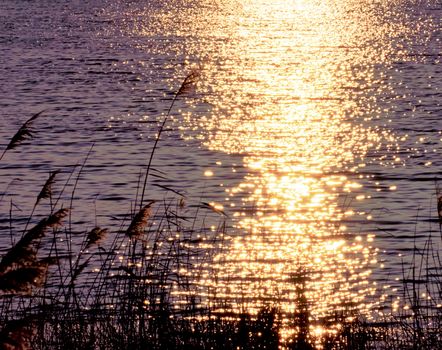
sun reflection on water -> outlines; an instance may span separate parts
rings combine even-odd
[[[203,68],[200,86],[208,112],[189,112],[182,128],[184,137],[197,137],[210,150],[241,157],[246,174],[243,178],[223,183],[230,206],[221,207],[234,217],[236,232],[217,256],[210,272],[204,276],[203,284],[215,290],[217,298],[230,301],[232,308],[254,312],[267,305],[276,305],[288,313],[299,310],[300,285],[311,316],[317,319],[350,306],[363,312],[372,306],[368,297],[374,293],[376,285],[369,280],[372,267],[377,264],[372,235],[361,235],[347,228],[345,222],[356,214],[351,202],[367,200],[367,196],[361,192],[360,171],[379,149],[394,150],[397,146],[397,139],[377,120],[384,111],[377,102],[380,94],[394,94],[381,67],[389,64],[392,56],[406,55],[403,43],[417,31],[400,20],[401,2],[337,1],[276,1],[260,0],[201,2],[193,9],[182,6],[178,12],[171,11],[157,28],[183,40],[182,53],[199,56]],[[169,25],[175,16],[186,20]],[[204,176],[213,176],[211,169]]]
[[[377,117],[377,110],[369,94],[365,96],[364,110],[360,108],[361,101],[353,95],[370,86],[376,80],[370,61],[364,58],[364,67],[359,66],[360,55],[368,49],[356,46],[359,23],[351,22],[348,28],[343,12],[349,9],[336,7],[330,2],[258,2],[243,2],[230,43],[225,43],[227,74],[220,70],[218,60],[205,68],[206,74],[214,74],[221,83],[205,87],[213,93],[206,98],[213,107],[210,117],[200,119],[198,127],[208,148],[230,154],[240,154],[248,173],[238,185],[225,188],[230,202],[242,202],[233,213],[239,234],[232,238],[223,251],[215,259],[215,279],[208,278],[206,283],[215,287],[217,298],[230,301],[232,307],[257,313],[264,306],[276,305],[288,314],[298,312],[300,296],[300,284],[302,280],[302,297],[306,299],[310,316],[319,319],[349,307],[367,312],[371,305],[367,298],[376,290],[369,281],[370,269],[376,262],[376,251],[371,245],[373,237],[362,237],[347,230],[343,221],[355,213],[341,204],[348,198],[353,199],[352,190],[360,187],[355,175],[366,154],[389,137],[388,133],[363,121]],[[215,81],[210,75],[205,81]]]

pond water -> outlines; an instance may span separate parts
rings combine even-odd
[[[165,116],[175,93],[188,72],[198,70],[200,77],[194,90],[176,102],[154,157],[153,166],[161,177],[151,177],[146,196],[157,200],[175,195],[156,185],[170,187],[186,196],[186,202],[191,209],[206,201],[226,214],[228,239],[222,252],[214,254],[210,273],[203,274],[203,290],[216,289],[216,294],[254,310],[276,301],[284,310],[293,311],[301,288],[314,315],[319,316],[350,303],[365,311],[393,295],[412,257],[413,246],[423,247],[431,235],[438,241],[439,229],[435,200],[436,180],[442,173],[442,120],[442,6],[440,1],[297,0],[287,1],[254,0],[136,1],[3,1],[0,7],[0,93],[1,121],[0,138],[3,150],[19,126],[36,112],[45,111],[34,123],[35,139],[6,154],[0,163],[2,251],[9,246],[9,214],[25,221],[50,170],[63,170],[58,192],[74,166],[81,164],[94,144],[77,189],[72,220],[90,229],[96,224],[113,226],[129,211],[136,195],[140,173],[147,163],[159,125]],[[47,204],[37,208],[36,217],[47,214]],[[207,220],[215,225],[221,218],[209,212]]]

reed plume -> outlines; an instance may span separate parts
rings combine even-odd
[[[175,94],[162,125],[163,128],[165,123],[165,122],[168,118],[173,107],[175,103],[178,98],[179,97],[188,93],[195,87],[200,75],[199,71],[195,70],[193,70],[187,75],[180,86],[180,87]]]
[[[33,322],[25,318],[26,319],[11,320],[5,324],[3,328],[0,332],[0,350],[27,350],[32,348],[30,342],[31,338],[36,332]]]
[[[195,86],[200,76],[200,75],[199,71],[195,70],[186,76],[179,89],[177,92],[177,97],[181,95],[185,94],[192,90]]]
[[[36,265],[19,268],[12,270],[0,275],[0,291],[4,292],[15,293],[30,293],[32,286],[39,287],[44,283],[46,275],[49,265],[46,263],[34,263]]]
[[[69,209],[59,209],[57,212],[42,220],[35,226],[28,231],[5,255],[0,262],[0,276],[9,270],[16,268],[23,268],[31,265],[35,262],[36,250],[31,245],[34,241],[43,237],[48,229],[59,226],[63,218],[67,216]]]
[[[108,229],[103,229],[99,227],[96,227],[90,231],[87,235],[85,250],[91,247],[92,245],[97,244],[109,233]]]
[[[32,123],[45,111],[43,110],[35,114],[30,118],[23,124],[12,138],[4,151],[1,156],[0,161],[4,156],[7,151],[15,148],[19,145],[24,141],[28,139],[33,139]]]
[[[51,197],[52,195],[52,187],[55,182],[55,179],[56,175],[61,171],[57,170],[53,172],[52,172],[49,177],[47,181],[45,183],[37,198],[36,202],[35,206],[36,205],[43,199],[47,199]]]
[[[126,235],[130,238],[137,238],[143,234],[146,225],[148,220],[151,215],[151,213],[153,201],[151,201],[151,202],[143,207],[134,217],[126,232]]]

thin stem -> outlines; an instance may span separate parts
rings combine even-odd
[[[191,72],[183,81],[180,87],[175,94],[164,119],[160,127],[152,150],[150,156],[146,170],[140,202],[140,210],[142,209],[143,205],[146,187],[149,174],[153,158],[159,141],[165,125],[169,117],[173,107],[178,97],[186,93],[190,86],[194,84],[196,79],[199,75],[195,72]]]

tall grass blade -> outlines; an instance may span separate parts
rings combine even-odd
[[[201,207],[207,209],[208,209],[218,214],[220,214],[226,217],[227,217],[227,214],[222,210],[218,208],[214,205],[210,203],[202,202],[201,203]]]
[[[437,203],[437,207],[439,223],[442,227],[442,193],[440,193],[439,195],[438,193]]]
[[[152,149],[146,170],[142,191],[140,203],[140,208],[142,208],[144,199],[145,191],[149,174],[151,168],[153,157],[165,125],[170,115],[170,113],[175,103],[179,96],[186,94],[196,84],[199,74],[197,71],[193,71],[186,76],[182,83],[180,87],[175,94],[167,113],[160,127]]]
[[[75,285],[74,284],[75,281],[78,277],[84,270],[88,265],[92,257],[91,255],[85,262],[81,264],[75,269],[73,274],[72,277],[71,281],[71,285]]]

